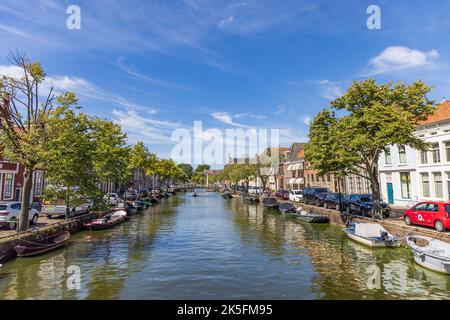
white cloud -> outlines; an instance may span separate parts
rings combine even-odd
[[[139,110],[144,110],[150,113],[155,113],[156,111],[152,108],[134,103],[123,97],[107,90],[105,90],[85,79],[66,75],[49,75],[41,85],[40,91],[41,95],[45,97],[48,93],[51,87],[53,86],[55,94],[60,94],[67,91],[72,91],[76,93],[79,98],[88,98],[102,101],[123,107]],[[0,76],[6,76],[18,79],[24,76],[20,67],[9,65],[0,65]]]
[[[227,17],[229,18],[223,19],[219,22],[219,27],[223,28],[230,24],[234,22],[234,17],[232,16]]]
[[[309,126],[311,122],[311,118],[309,116],[305,116],[302,118],[302,122],[306,125]]]
[[[333,100],[339,97],[343,94],[343,92],[341,88],[341,84],[339,82],[327,80],[320,80],[319,83],[321,94],[322,97],[329,100]]]
[[[415,69],[415,68],[431,66],[436,59],[439,58],[439,52],[433,49],[427,52],[413,49],[401,46],[393,46],[385,49],[378,55],[370,60],[370,64],[373,69],[368,73],[371,75],[375,75],[410,69]]]
[[[248,126],[236,123],[233,120],[233,116],[226,112],[215,112],[211,114],[212,117],[217,120],[226,124],[238,127],[244,128],[248,128]]]

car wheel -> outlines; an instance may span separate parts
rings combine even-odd
[[[410,226],[412,224],[411,221],[410,217],[409,216],[405,216],[404,221],[406,225]]]
[[[435,229],[440,232],[444,232],[445,230],[445,228],[443,224],[440,220],[436,220],[435,223]]]
[[[36,214],[34,214],[32,219],[31,222],[32,225],[36,225],[38,221],[38,215]]]
[[[16,221],[12,221],[8,223],[8,226],[9,230],[15,230],[16,228],[17,223]]]

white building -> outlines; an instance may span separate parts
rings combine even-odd
[[[426,142],[430,144],[430,149],[426,152],[419,152],[408,147],[392,146],[389,148],[389,152],[383,154],[379,162],[380,180],[383,200],[391,204],[406,206],[414,202],[426,200],[450,201],[450,101],[445,101],[437,107],[437,111],[419,126],[416,131],[416,135],[421,138]]]

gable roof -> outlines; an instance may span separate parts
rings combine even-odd
[[[450,120],[450,101],[444,101],[436,107],[436,109],[435,113],[429,116],[427,120],[423,121],[420,122],[419,125],[424,125],[446,121]]]
[[[290,148],[289,157],[288,155],[287,161],[292,162],[298,161],[304,158],[303,143],[293,143]]]

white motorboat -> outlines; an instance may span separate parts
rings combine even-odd
[[[392,235],[385,229],[381,225],[373,223],[350,222],[344,230],[344,231],[349,238],[360,243],[370,247],[400,247],[400,238]]]
[[[412,251],[414,256],[415,262],[421,266],[431,270],[447,274],[450,274],[450,244],[433,238],[422,236],[415,235],[411,235],[406,237],[407,244]]]

